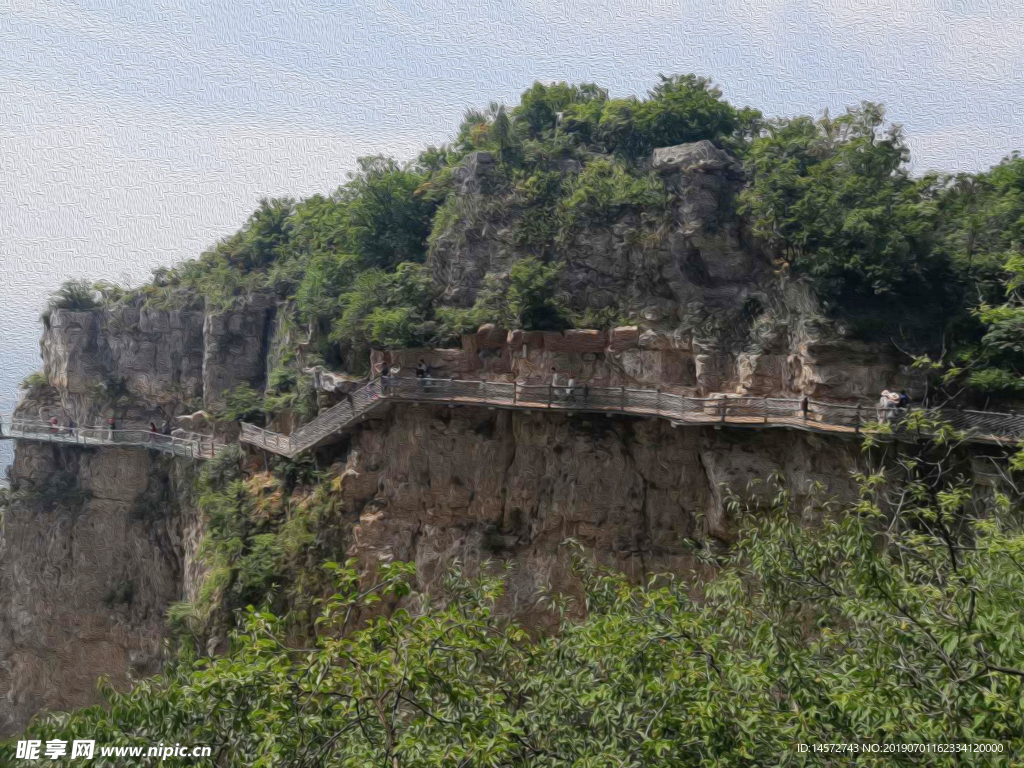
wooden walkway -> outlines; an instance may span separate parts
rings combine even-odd
[[[665,419],[675,426],[699,426],[794,429],[828,434],[857,435],[874,429],[875,424],[893,411],[879,412],[873,406],[837,404],[811,400],[721,396],[714,398],[694,398],[659,390],[578,386],[525,385],[511,382],[471,381],[385,377],[371,381],[288,436],[242,422],[240,441],[289,458],[314,448],[395,403],[422,403],[567,413],[601,413]],[[187,433],[164,435],[138,429],[53,426],[48,422],[6,417],[0,419],[1,439],[23,439],[84,446],[139,446],[171,455],[201,460],[212,458],[227,446],[206,435]],[[964,433],[969,441],[1012,446],[1024,439],[1024,414],[942,410],[932,413]]]
[[[196,459],[210,459],[226,446],[216,442],[209,436],[188,433],[184,435],[164,435],[138,429],[120,429],[112,430],[106,427],[83,427],[53,426],[49,422],[7,417],[0,419],[1,439],[19,439],[85,446],[132,446],[143,447],[170,455]]]
[[[832,434],[857,435],[872,429],[870,425],[895,414],[891,411],[879,412],[873,406],[840,404],[798,399],[741,397],[693,398],[658,390],[577,386],[524,385],[518,383],[384,377],[371,382],[291,435],[280,434],[242,423],[241,441],[290,458],[322,443],[394,402],[427,403],[552,412],[624,414],[633,416],[665,418],[675,426],[727,426],[753,428],[785,428]],[[935,414],[966,434],[970,441],[1012,445],[1024,437],[1024,415],[966,411],[942,411]]]

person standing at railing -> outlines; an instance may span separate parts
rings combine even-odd
[[[415,372],[421,389],[425,389],[427,385],[427,381],[430,376],[430,369],[422,357],[417,365]]]
[[[53,435],[57,435],[59,433],[58,420],[56,417],[52,417],[49,421],[50,426],[50,430]]]
[[[894,402],[893,413],[895,417],[894,420],[898,425],[901,424],[909,408],[911,402],[909,396],[904,392],[892,392],[891,396]]]
[[[892,394],[888,389],[882,390],[880,398],[876,407],[876,415],[879,423],[887,423],[890,419],[895,403],[892,397]]]
[[[73,419],[69,419],[67,430],[67,434],[72,437],[76,436],[75,435],[75,430],[76,424]]]
[[[570,377],[568,380],[567,387],[565,391],[565,398],[567,402],[575,402],[576,399],[575,394],[575,381],[573,377]]]
[[[555,366],[552,366],[551,371],[550,394],[557,397],[560,394],[558,389],[560,382],[559,375]]]
[[[802,398],[800,408],[802,413],[802,417],[804,421],[808,421],[809,405],[809,399],[806,395]]]
[[[115,425],[115,419],[112,415],[108,420],[108,439],[112,442],[114,438]]]

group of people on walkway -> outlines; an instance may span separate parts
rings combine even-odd
[[[567,401],[575,401],[577,396],[575,379],[570,375],[564,385],[563,385],[556,367],[552,365],[551,372],[551,383],[552,393],[560,399]],[[584,386],[583,396],[587,397],[588,386]]]
[[[902,415],[909,406],[911,401],[908,395],[904,392],[898,392],[894,390],[883,389],[877,405],[877,410],[878,422],[883,423],[893,421],[896,416]]]

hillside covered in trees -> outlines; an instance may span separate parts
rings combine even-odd
[[[507,610],[514,563],[469,568],[451,561],[440,590],[424,589],[414,563],[382,562],[374,582],[345,556],[349,526],[363,511],[381,517],[369,492],[351,512],[352,485],[377,483],[376,460],[326,469],[313,459],[257,461],[236,445],[203,466],[192,490],[203,517],[205,579],[196,599],[171,606],[174,659],[128,693],[108,690],[108,705],[36,720],[28,738],[213,745],[217,766],[624,766],[834,764],[834,755],[799,751],[799,744],[895,744],[893,752],[857,752],[857,764],[1013,765],[1024,756],[1024,498],[1018,489],[1024,459],[1015,450],[969,450],[964,435],[920,413],[899,428],[922,438],[910,444],[866,439],[852,494],[840,503],[819,486],[798,497],[776,476],[721,493],[737,534],[727,542],[682,532],[688,572],[638,582],[599,568],[566,543],[578,589],[542,594],[537,609],[546,619],[527,627]],[[676,266],[703,294],[654,296],[660,315],[645,300],[660,291],[658,254],[677,248],[671,182],[658,166],[656,150],[684,145],[722,180],[702,221],[708,232],[735,225],[739,266],[767,285],[800,286],[813,298],[812,321],[832,338],[893,345],[928,375],[931,403],[1012,403],[1024,394],[1024,160],[1015,155],[982,174],[914,176],[903,134],[871,103],[834,116],[767,119],[756,109],[731,105],[709,81],[693,76],[663,77],[645,98],[612,98],[599,85],[534,84],[517,103],[468,112],[453,142],[408,160],[368,157],[336,192],[303,200],[263,200],[241,229],[192,261],[159,271],[140,289],[70,282],[54,297],[50,311],[120,305],[224,310],[269,297],[301,343],[280,351],[264,388],[238,387],[215,416],[224,421],[317,412],[308,366],[365,374],[372,349],[447,346],[487,322],[503,329],[551,330],[659,323],[745,346],[771,336],[786,321],[785,292],[730,293],[714,281],[714,260],[686,250]],[[621,274],[604,274],[578,255],[609,247],[629,256]],[[622,453],[659,463],[640,431],[622,431]],[[484,543],[501,555],[503,528],[490,527]],[[494,427],[481,421],[461,434],[485,441]],[[951,750],[914,752],[913,744],[953,745]],[[586,424],[593,444],[604,438],[603,427]],[[708,237],[706,253],[732,258]],[[643,496],[665,490],[644,477]]]
[[[691,76],[665,77],[645,98],[612,98],[598,85],[534,84],[514,106],[491,104],[487,110],[468,112],[455,140],[403,162],[383,157],[364,158],[350,180],[328,196],[263,201],[240,230],[192,261],[156,272],[151,283],[128,294],[115,286],[72,284],[56,300],[56,306],[91,307],[102,301],[145,302],[158,307],[199,302],[225,309],[254,294],[268,294],[288,304],[297,327],[315,327],[319,356],[333,367],[364,368],[366,349],[445,344],[486,321],[510,328],[604,327],[636,318],[635,308],[620,300],[581,303],[558,283],[566,252],[580,233],[614,220],[640,251],[658,248],[668,210],[665,179],[650,167],[654,148],[707,140],[742,162],[741,191],[732,202],[752,248],[769,259],[779,274],[811,285],[826,320],[853,337],[891,341],[940,372],[946,395],[1012,396],[1024,390],[1019,332],[1024,218],[1024,159],[1014,155],[985,173],[913,177],[907,170],[909,155],[900,127],[885,125],[882,107],[867,103],[838,117],[766,119],[755,109],[732,106],[707,80]],[[498,210],[516,253],[510,269],[490,274],[470,297],[446,295],[438,275],[444,240],[456,229],[459,237]],[[455,195],[461,167],[482,157],[490,163],[482,195]],[[275,393],[295,390],[294,373],[282,370],[270,389]]]

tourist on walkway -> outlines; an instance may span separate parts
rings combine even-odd
[[[116,425],[115,423],[115,419],[113,416],[108,419],[108,440],[113,441],[114,437],[114,433]]]
[[[50,430],[52,434],[56,435],[59,433],[58,420],[56,417],[52,417],[49,421],[50,426]]]
[[[878,423],[888,423],[893,415],[893,411],[898,401],[898,395],[894,399],[894,394],[887,389],[883,389],[882,393],[876,409]]]
[[[558,387],[560,383],[559,375],[555,366],[552,366],[551,371],[551,379],[549,393],[555,397],[559,396]]]
[[[74,437],[76,424],[73,419],[69,419],[67,430],[68,435]]]
[[[430,370],[424,359],[421,358],[415,369],[416,379],[417,377],[421,389],[425,389],[427,384],[427,380],[430,376]]]

